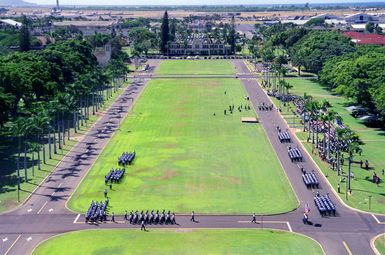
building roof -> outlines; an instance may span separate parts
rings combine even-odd
[[[114,25],[116,23],[113,21],[63,21],[61,22],[54,22],[54,26],[59,26],[64,27],[68,26],[83,27],[109,27]]]
[[[352,39],[352,41],[358,44],[368,44],[381,45],[385,45],[385,36],[376,34],[369,34],[357,32],[345,32],[344,35]]]
[[[16,21],[11,19],[2,19],[1,18],[0,23],[4,23],[10,25],[10,26],[21,27],[22,25],[22,23]]]

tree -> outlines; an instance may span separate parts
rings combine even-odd
[[[235,20],[234,15],[231,20],[231,25],[228,38],[228,42],[230,45],[231,50],[232,54],[235,53],[236,49],[236,37],[235,24]]]
[[[174,41],[176,38],[176,19],[174,18],[171,20],[170,29],[169,41]]]
[[[324,64],[327,60],[332,58],[336,56],[340,56],[346,53],[353,52],[355,49],[353,43],[347,38],[340,34],[336,32],[324,31],[314,31],[301,38],[290,50],[289,54],[294,65],[301,66],[303,65],[309,71],[317,73],[321,71]]]
[[[22,18],[22,26],[20,29],[20,51],[29,51],[31,46],[31,42],[29,30],[30,23],[26,16],[24,15]]]
[[[370,33],[374,33],[375,29],[375,24],[372,22],[368,22],[365,26],[365,30]]]
[[[167,45],[169,41],[169,24],[168,13],[169,12],[165,11],[162,21],[161,28],[161,36],[160,49],[163,54],[167,54]]]

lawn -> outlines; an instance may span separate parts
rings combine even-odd
[[[224,75],[228,75],[235,74],[235,69],[231,62],[227,60],[168,60],[162,62],[160,66],[157,70],[156,73],[160,75],[189,75],[187,74],[194,75],[217,75],[221,74]]]
[[[368,171],[360,168],[358,164],[353,164],[352,171],[356,177],[352,181],[352,195],[346,199],[345,186],[345,182],[341,184],[341,192],[340,196],[351,206],[362,210],[369,211],[369,200],[368,196],[371,195],[371,212],[385,213],[385,203],[384,182],[377,186],[367,179],[372,178],[373,171],[377,173],[384,181],[385,176],[381,176],[381,169],[385,168],[384,146],[385,142],[385,134],[384,130],[369,128],[359,121],[361,120],[353,118],[346,109],[347,100],[341,97],[334,95],[320,86],[317,82],[303,79],[287,79],[294,87],[291,91],[292,94],[301,95],[303,96],[304,92],[319,100],[327,100],[333,105],[333,109],[343,118],[343,122],[358,133],[365,144],[362,147],[363,151],[362,156],[355,156],[354,160],[369,160],[370,165],[373,169]],[[330,169],[328,165],[317,157],[313,156],[323,172],[327,175],[330,182],[335,189],[340,179],[335,172]],[[296,134],[303,142],[308,151],[311,152],[312,143],[306,143],[307,134],[301,132]],[[292,114],[285,108],[283,108],[283,114],[289,123],[293,122]],[[345,160],[343,170],[347,173],[347,160]],[[299,118],[295,120],[298,122]]]
[[[188,213],[194,210],[199,213],[213,214],[256,213],[270,214],[290,211],[297,207],[298,203],[279,162],[260,124],[242,124],[239,119],[243,116],[256,116],[254,111],[244,111],[224,116],[224,109],[233,104],[237,107],[248,103],[244,98],[245,93],[240,81],[235,79],[157,79],[151,81],[127,118],[122,124],[120,131],[112,138],[69,202],[69,207],[73,210],[82,212],[86,211],[91,200],[103,200],[104,177],[110,169],[117,166],[117,158],[124,151],[136,151],[137,155],[134,165],[127,168],[127,173],[121,183],[113,186],[113,190],[108,193],[111,203],[110,212],[122,213],[126,210],[168,209],[180,213]]]
[[[41,244],[33,253],[34,255],[55,254],[57,255],[64,254],[68,255],[73,254],[133,254],[267,254],[272,255],[277,254],[284,254],[288,255],[293,254],[323,254],[321,247],[313,240],[304,236],[288,232],[268,230],[242,229],[150,229],[149,233],[138,230],[93,230],[73,232],[55,237]]]
[[[28,180],[29,178],[28,184],[24,179],[24,169],[20,169],[21,181],[20,202],[24,201],[32,192],[56,166],[75,144],[80,137],[86,133],[89,128],[97,119],[101,115],[97,114],[96,116],[90,115],[90,118],[77,134],[73,134],[73,129],[71,129],[71,140],[67,141],[65,146],[63,146],[62,150],[58,149],[56,154],[52,154],[52,159],[48,159],[48,142],[46,145],[46,164],[41,163],[41,170],[37,170],[37,153],[35,153],[35,162],[34,177],[32,174],[32,154],[28,153],[27,156]],[[18,143],[16,139],[1,137],[0,150],[0,213],[20,205],[17,201],[17,180],[16,169],[17,149]],[[109,107],[121,93],[124,89],[120,89],[118,93],[114,93],[110,99],[106,100],[104,105],[101,110],[102,111]],[[19,165],[23,168],[23,154]]]
[[[380,236],[375,240],[375,245],[376,249],[381,253],[379,254],[385,255],[385,234],[384,234]]]

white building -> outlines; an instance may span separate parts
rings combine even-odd
[[[91,36],[97,34],[95,33],[104,34],[111,34],[113,29],[116,25],[116,21],[64,21],[60,22],[55,22],[54,25],[55,28],[65,28],[74,27],[81,31],[84,36]]]
[[[378,24],[379,20],[379,17],[365,13],[355,13],[357,14],[352,14],[344,17],[345,20],[347,24],[365,24],[369,22],[374,22],[372,23]]]

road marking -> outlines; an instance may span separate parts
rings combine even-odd
[[[342,242],[349,255],[353,255],[350,249],[345,241]]]
[[[73,222],[74,224],[77,223],[78,218],[79,220],[80,214],[78,214],[74,220]]]
[[[293,231],[289,222],[286,222],[287,225],[290,232],[294,232]]]
[[[53,210],[53,208],[51,208],[47,211],[52,212]]]
[[[60,188],[61,187],[63,183],[61,183],[57,186]]]
[[[372,216],[378,224],[382,224],[381,223],[378,219],[373,213]]]
[[[46,205],[48,202],[47,200],[39,210],[37,213],[37,214],[41,214],[40,213]]]
[[[52,196],[57,192],[54,192],[50,195]]]
[[[29,213],[34,209],[31,208],[26,211]]]
[[[31,236],[26,239],[28,242],[32,240],[32,237]]]
[[[16,239],[5,253],[4,255],[7,255],[16,243],[19,239],[20,239],[21,235],[18,235],[18,237]]]
[[[9,239],[6,237],[1,240],[4,242],[5,242]]]

